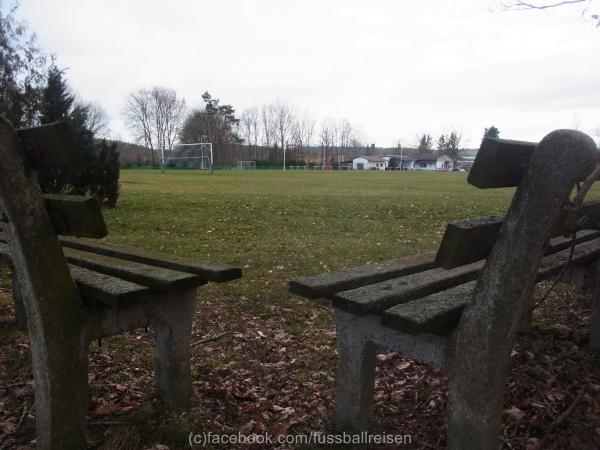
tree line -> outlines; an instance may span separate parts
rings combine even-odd
[[[148,148],[154,165],[162,153],[169,156],[178,143],[184,144],[212,142],[215,164],[231,165],[244,160],[252,160],[270,164],[281,164],[286,157],[288,165],[313,163],[326,164],[339,163],[351,153],[364,149],[358,133],[347,119],[336,120],[328,118],[317,121],[308,110],[301,111],[283,100],[268,104],[247,108],[238,115],[232,105],[223,103],[208,92],[202,94],[202,106],[187,111],[185,99],[179,97],[172,88],[156,87],[139,89],[129,94],[125,102],[124,115],[127,126],[138,143]]]
[[[460,144],[462,137],[457,131],[452,131],[447,134],[441,134],[438,139],[436,149],[438,153],[446,155],[454,159],[458,158],[460,151]],[[433,152],[434,148],[433,139],[430,134],[424,134],[420,137],[417,149],[418,154],[429,154]]]
[[[447,133],[442,133],[438,138],[437,143],[434,147],[434,142],[431,134],[427,133],[420,136],[416,148],[418,154],[429,154],[436,152],[442,155],[446,155],[455,160],[460,156],[461,150],[460,144],[462,139],[461,135],[458,131],[454,130]],[[500,130],[495,126],[493,125],[484,129],[483,138],[499,139]]]
[[[335,120],[330,118],[317,119],[307,110],[301,110],[283,100],[244,109],[238,116],[233,105],[223,103],[208,92],[202,93],[202,106],[187,111],[186,102],[173,89],[164,87],[140,88],[126,98],[124,113],[127,125],[138,143],[150,151],[152,164],[157,164],[162,153],[168,158],[178,144],[212,143],[215,165],[235,165],[240,161],[256,161],[258,165],[281,166],[285,159],[286,165],[338,165],[357,155],[372,155],[377,151],[374,144],[366,145],[355,127],[346,119]],[[437,152],[456,159],[460,156],[462,135],[457,130],[439,135],[435,144],[432,135],[426,132],[417,139],[416,152],[422,154]],[[485,129],[484,137],[498,137],[499,132],[495,125]],[[400,144],[395,151],[400,152]]]

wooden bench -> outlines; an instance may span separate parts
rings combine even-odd
[[[121,248],[91,238],[101,238],[107,234],[99,202],[92,198],[41,194],[35,173],[57,167],[73,167],[77,165],[77,154],[65,125],[58,123],[15,132],[4,119],[0,119],[0,255],[0,264],[12,266],[12,286],[17,322],[29,330],[36,394],[37,449],[55,448],[76,449],[85,448],[85,416],[87,404],[87,367],[89,343],[96,339],[151,325],[155,332],[156,383],[159,397],[166,408],[190,406],[193,397],[189,349],[192,325],[196,308],[196,288],[209,282],[225,282],[242,277],[241,269],[209,263],[202,264],[179,258],[167,258],[145,251]]]
[[[337,335],[338,358],[335,417],[338,428],[367,429],[373,410],[375,354],[383,347],[445,370],[449,378],[449,448],[497,449],[505,380],[510,354],[517,330],[527,325],[530,315],[532,291],[535,283],[561,275],[561,280],[581,285],[595,284],[596,260],[600,254],[600,201],[589,201],[575,211],[568,198],[576,182],[586,178],[598,163],[598,153],[593,141],[582,133],[560,130],[550,134],[539,144],[502,140],[484,140],[469,176],[469,183],[480,188],[518,186],[507,216],[492,216],[451,223],[447,228],[437,254],[420,255],[289,281],[290,292],[312,299],[327,298],[333,303]],[[600,289],[595,287],[590,344],[600,351]],[[574,238],[561,236],[577,231]]]

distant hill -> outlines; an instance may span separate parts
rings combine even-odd
[[[138,165],[142,166],[147,165],[152,165],[150,149],[140,145],[119,141],[111,141],[117,144],[117,149],[119,152],[119,160],[121,168],[133,165]],[[158,162],[158,156],[156,152],[155,153],[156,162]]]

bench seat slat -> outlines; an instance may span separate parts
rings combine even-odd
[[[69,264],[69,268],[74,281],[77,285],[84,302],[88,300],[102,303],[107,305],[113,307],[121,302],[135,300],[143,300],[149,298],[151,290],[147,287],[114,277],[102,274]],[[0,264],[11,265],[8,247],[6,243],[0,243]]]
[[[70,264],[68,264],[71,274],[79,289],[79,291],[84,301],[88,298],[112,307],[135,300],[138,301],[150,299],[151,294],[151,290],[147,287],[108,275],[103,274]]]
[[[382,312],[382,323],[386,326],[411,334],[417,334],[427,332],[434,332],[441,329],[448,330],[456,326],[465,307],[471,298],[477,281],[473,281],[458,286],[401,304],[395,306]],[[557,275],[568,260],[570,249],[566,249],[543,258],[536,282],[540,282]],[[600,255],[600,239],[578,245],[574,250],[572,264],[584,264],[592,261]]]
[[[148,252],[142,250],[120,247],[90,239],[78,238],[74,238],[63,236],[58,236],[59,240],[64,248],[70,248],[106,256],[113,257],[181,272],[185,272],[199,276],[203,281],[220,283],[242,278],[242,272],[241,268],[231,266],[221,265],[209,262],[199,263],[182,258],[171,256],[167,258]],[[0,241],[6,242],[6,236],[0,229]]]
[[[335,307],[360,315],[377,313],[394,305],[438,292],[476,279],[485,261],[479,261],[474,263],[447,270],[441,268],[437,268],[397,278],[351,290],[341,292],[333,295],[333,303]]]
[[[434,332],[449,325],[457,323],[466,305],[472,296],[477,281],[472,281],[452,288],[395,306],[382,312],[382,324],[394,329],[411,334],[418,334],[428,332]]]
[[[222,283],[243,277],[241,268],[216,264],[208,262],[199,264],[185,259],[172,256],[171,255],[167,258],[142,250],[121,247],[86,239],[79,239],[59,236],[60,243],[65,247],[76,249],[107,256],[114,257],[182,272],[186,272],[200,276],[205,281]]]
[[[450,269],[437,268],[427,271],[389,280],[355,289],[336,293],[332,297],[335,306],[357,314],[363,314],[376,313],[395,305],[432,294],[476,279],[486,260],[484,260]],[[546,255],[559,252],[569,248],[571,244],[568,238],[560,237],[550,240],[545,250]],[[593,233],[586,236],[594,236]],[[561,269],[551,269],[556,271]]]
[[[437,267],[432,252],[409,257],[345,269],[340,271],[305,277],[290,280],[288,285],[290,292],[310,299],[325,298],[333,298],[335,293],[354,289],[406,275],[432,269]],[[550,240],[545,253],[555,252],[571,247],[571,239],[560,236]],[[590,230],[584,230],[577,233],[576,243],[600,237],[600,231]]]
[[[289,291],[310,299],[328,298],[337,292],[353,289],[397,277],[431,269],[435,266],[433,252],[414,256],[356,267],[349,268],[341,271],[290,280],[289,285]]]
[[[66,259],[69,263],[104,274],[121,278],[128,281],[146,286],[157,292],[168,293],[175,289],[196,287],[206,283],[205,281],[197,275],[139,263],[128,260],[96,254],[68,248],[62,248]]]

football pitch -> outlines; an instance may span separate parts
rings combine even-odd
[[[391,172],[287,172],[268,170],[234,171],[216,171],[211,175],[206,171],[172,170],[162,174],[157,170],[134,170],[121,171],[121,195],[118,209],[106,211],[110,242],[223,263],[242,265],[245,269],[245,278],[235,285],[242,293],[251,295],[256,281],[272,281],[275,297],[281,297],[282,284],[290,278],[435,250],[448,221],[500,212],[507,209],[513,189],[479,190],[467,184],[467,173]]]

